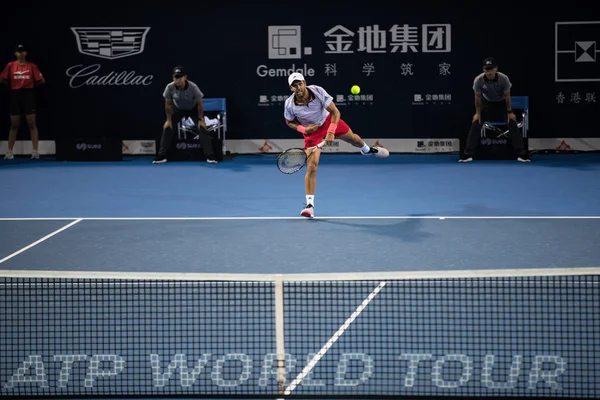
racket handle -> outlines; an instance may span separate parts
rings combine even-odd
[[[317,149],[321,149],[326,143],[325,139],[324,141],[323,141],[317,145],[306,149],[307,150],[313,150],[319,148]]]
[[[326,143],[325,139],[324,141],[323,141],[316,146],[314,147],[317,148],[321,149]]]

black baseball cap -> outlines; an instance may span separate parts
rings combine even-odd
[[[173,70],[172,74],[174,78],[179,78],[184,76],[187,75],[185,71],[182,66],[176,66]]]
[[[490,57],[483,60],[483,68],[487,70],[495,68],[498,65],[496,60],[494,58]]]
[[[26,47],[22,44],[19,44],[15,46],[15,52],[20,52],[27,51]]]

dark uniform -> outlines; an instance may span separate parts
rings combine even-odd
[[[482,123],[492,121],[494,122],[507,121],[511,141],[520,161],[528,161],[527,152],[524,148],[524,144],[522,135],[515,120],[509,118],[508,113],[513,111],[507,109],[506,98],[508,92],[509,94],[512,84],[508,76],[500,72],[496,72],[493,79],[488,79],[485,73],[481,73],[474,79],[473,86],[474,92],[481,94],[481,98],[480,115],[481,123],[475,119],[472,124],[467,139],[464,155],[461,161],[465,161],[470,160],[475,153],[480,139],[481,133]],[[491,70],[497,67],[496,60],[489,58],[484,61],[484,70]]]
[[[162,133],[159,151],[153,163],[158,163],[165,162],[173,141],[174,132],[183,119],[190,118],[193,122],[199,136],[201,147],[206,157],[208,162],[217,163],[214,153],[209,133],[203,126],[198,127],[198,121],[204,118],[204,115],[199,115],[198,104],[203,101],[204,94],[195,83],[186,79],[183,88],[178,88],[173,81],[167,85],[163,93],[163,97],[167,100],[172,102],[171,124],[172,128],[165,128]],[[173,79],[180,79],[186,75],[182,67],[176,67],[173,72]]]

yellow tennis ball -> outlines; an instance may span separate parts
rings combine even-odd
[[[360,93],[360,87],[357,85],[355,85],[351,87],[351,93],[355,95]]]

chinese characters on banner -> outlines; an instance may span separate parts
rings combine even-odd
[[[559,104],[566,104],[571,103],[576,104],[584,103],[596,104],[596,92],[581,92],[577,91],[565,93],[561,91],[556,96],[556,102]]]
[[[450,104],[451,98],[447,85],[452,75],[452,68],[450,54],[452,50],[451,24],[416,24],[399,23],[386,26],[378,24],[352,27],[339,24],[323,30],[315,36],[308,33],[302,34],[303,27],[299,25],[269,26],[269,59],[303,59],[303,67],[298,69],[296,64],[292,64],[292,68],[272,68],[262,65],[257,70],[259,77],[286,77],[293,70],[303,73],[309,81],[314,82],[313,76],[335,77],[354,80],[361,76],[369,79],[369,84],[362,87],[361,93],[354,95],[347,93],[339,94],[339,90],[323,81],[338,105],[372,105],[376,96],[372,93],[381,85],[390,85],[389,72],[392,68],[395,79],[408,79],[415,76],[410,85],[418,85],[418,80],[426,76],[428,85],[412,88],[406,87],[411,99],[415,91],[421,91],[423,98],[418,104]],[[290,92],[273,94],[259,94],[259,106],[280,106],[290,96]],[[320,67],[309,64],[317,52],[324,62]],[[317,38],[323,39],[321,50],[316,50],[314,43]],[[303,44],[305,40],[310,43],[310,47]]]
[[[352,54],[356,52],[377,53],[415,53],[420,51],[424,53],[443,53],[451,51],[451,33],[450,24],[421,24],[421,37],[419,37],[419,26],[401,25],[395,24],[389,30],[381,29],[378,25],[359,27],[356,33],[341,25],[337,25],[324,33],[326,40],[326,54]],[[357,46],[353,47],[355,43],[354,38],[357,34]]]
[[[405,54],[418,53],[451,53],[451,24],[424,24],[417,26],[405,24],[401,25],[395,24],[388,29],[383,28],[378,25],[360,27],[355,32],[342,25],[337,25],[324,33],[326,40],[325,54],[334,54],[338,55],[362,53],[372,54],[391,53]],[[362,71],[366,76],[370,76],[376,72],[375,62],[371,61],[362,64]],[[414,75],[414,63],[407,62],[401,64],[401,76]],[[439,75],[450,75],[451,64],[447,62],[438,63]],[[338,71],[336,64],[327,63],[324,72],[328,76],[336,76]]]

